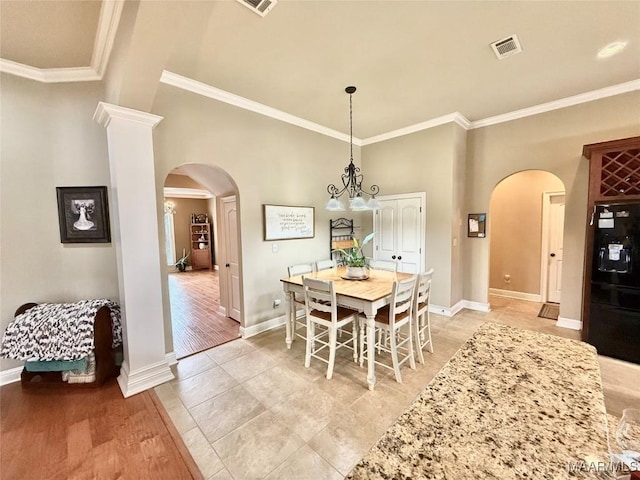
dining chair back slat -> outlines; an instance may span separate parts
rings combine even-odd
[[[369,261],[369,268],[375,270],[380,270],[393,272],[397,272],[397,263],[393,261],[381,260],[373,260],[373,259]]]
[[[293,306],[292,306],[294,313],[292,313],[293,319],[291,324],[293,333],[290,339],[295,340],[296,336],[306,340],[306,333],[300,333],[306,326],[306,321],[304,309],[305,301],[303,295],[295,294],[292,296]],[[310,264],[299,264],[288,266],[288,276],[290,277],[308,274],[313,272],[313,265],[309,263]]]
[[[327,259],[325,260],[318,260],[316,263],[316,271],[320,271],[335,268],[337,265],[336,261],[332,259]]]

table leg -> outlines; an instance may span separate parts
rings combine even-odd
[[[367,349],[368,353],[367,357],[368,363],[367,382],[370,390],[374,390],[374,386],[376,382],[375,371],[375,315],[371,315],[367,314]]]
[[[287,317],[285,320],[286,334],[286,344],[288,349],[291,349],[292,341],[292,328],[294,327],[295,317],[296,312],[295,311],[294,292],[290,291],[288,294],[288,299],[289,305]]]

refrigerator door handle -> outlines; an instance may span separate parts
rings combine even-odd
[[[591,216],[591,219],[589,225],[593,227],[595,214],[596,212],[596,204],[595,206],[594,204],[593,209]]]

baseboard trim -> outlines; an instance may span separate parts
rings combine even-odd
[[[556,326],[564,328],[566,328],[574,330],[582,330],[582,322],[579,320],[571,319],[563,317],[559,317],[557,321]]]
[[[491,311],[490,304],[488,303],[484,303],[466,300],[463,300],[462,303],[463,303],[463,307],[466,309],[483,312],[487,313]]]
[[[178,362],[175,352],[170,352],[165,354],[165,358],[167,362],[168,365],[171,366],[176,365]]]
[[[241,337],[246,339],[261,333],[265,331],[273,329],[285,324],[286,320],[286,315],[282,315],[269,320],[249,327],[240,327],[240,333]]]
[[[157,386],[168,381],[172,380],[174,376],[166,360],[155,363],[133,372],[129,370],[128,362],[125,360],[122,364],[120,374],[117,379],[119,385],[124,397],[126,398],[146,390]]]
[[[24,367],[16,367],[11,369],[0,371],[0,385],[1,386],[20,381],[22,371]]]
[[[226,308],[223,306],[219,306],[218,309],[218,313],[221,315],[226,317]]]
[[[447,307],[431,304],[430,303],[429,310],[430,312],[442,315],[449,317],[452,317],[464,308],[462,300],[451,307]]]
[[[535,302],[542,303],[542,298],[540,294],[533,294],[529,293],[491,288],[489,290],[489,294],[504,297],[517,299]]]

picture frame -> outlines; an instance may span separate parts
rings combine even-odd
[[[76,187],[56,187],[58,208],[59,223],[61,243],[111,243],[107,190],[107,186]]]
[[[263,223],[264,227],[263,232],[265,241],[300,239],[314,238],[315,234],[315,208],[303,206],[290,206],[263,204]]]
[[[486,235],[486,213],[475,213],[471,214],[468,214],[468,220],[467,224],[468,228],[468,237],[475,238],[484,238]]]

